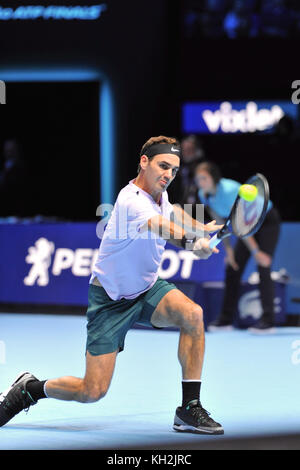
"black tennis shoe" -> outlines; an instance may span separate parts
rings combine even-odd
[[[6,424],[10,420],[18,413],[23,410],[28,411],[30,406],[35,405],[37,402],[33,399],[29,393],[26,388],[29,382],[39,380],[29,372],[24,372],[19,375],[11,386],[5,391],[0,394],[0,427]]]
[[[221,424],[217,423],[210,417],[210,413],[206,411],[198,400],[193,400],[184,407],[177,407],[174,422],[173,429],[180,432],[187,432],[203,434],[224,434],[224,430]]]

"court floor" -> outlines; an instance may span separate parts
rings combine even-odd
[[[26,413],[22,412],[0,430],[0,450],[50,450],[129,449],[170,446],[183,447],[189,442],[203,446],[204,442],[239,437],[300,432],[300,327],[280,327],[273,336],[255,336],[243,330],[221,333],[206,333],[206,352],[202,381],[201,402],[214,419],[222,423],[225,431],[224,436],[208,436],[176,433],[172,428],[174,412],[181,400],[181,373],[177,358],[178,331],[135,329],[128,332],[125,344],[125,351],[119,354],[110,390],[103,400],[92,404],[83,404],[46,399],[41,400]],[[41,380],[67,375],[83,377],[85,366],[85,337],[86,319],[82,316],[23,314],[12,314],[0,313],[0,390],[6,389],[20,372],[28,370]]]

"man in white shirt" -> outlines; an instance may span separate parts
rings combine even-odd
[[[113,373],[117,354],[123,350],[126,334],[135,322],[157,328],[173,326],[180,328],[178,356],[182,371],[182,405],[177,408],[173,428],[178,431],[211,434],[223,434],[223,427],[211,418],[200,402],[200,390],[205,341],[202,308],[187,297],[174,285],[158,277],[158,270],[167,239],[175,245],[192,251],[197,257],[205,259],[218,250],[209,248],[208,233],[222,228],[213,221],[204,226],[184,213],[180,206],[173,206],[169,203],[166,189],[175,177],[180,165],[180,149],[177,139],[160,136],[149,139],[141,149],[138,176],[120,191],[102,239],[97,260],[90,280],[89,293],[86,357],[86,372],[83,379],[70,376],[41,381],[28,372],[20,375],[8,390],[0,395],[0,426],[7,422],[20,411],[36,403],[38,399],[49,397],[64,400],[73,400],[84,403],[97,401],[107,393]]]

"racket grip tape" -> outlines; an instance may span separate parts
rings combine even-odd
[[[219,239],[216,233],[210,240],[209,242],[209,246],[212,250],[215,247],[222,241],[220,237]]]

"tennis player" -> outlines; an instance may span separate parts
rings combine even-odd
[[[238,239],[234,247],[231,244],[230,237],[223,239],[226,256],[225,289],[222,309],[219,316],[208,327],[208,331],[233,329],[232,325],[237,308],[240,282],[242,274],[251,255],[256,261],[260,279],[259,287],[263,312],[261,318],[248,330],[253,333],[264,334],[275,332],[274,305],[274,286],[271,277],[271,266],[278,239],[280,227],[280,218],[277,210],[269,200],[266,217],[261,227],[255,235],[242,239]],[[213,162],[207,161],[199,164],[195,170],[195,180],[199,189],[198,193],[200,201],[205,205],[210,215],[219,223],[224,223],[238,194],[240,183],[234,180],[222,177],[219,167]]]
[[[179,206],[173,206],[168,202],[167,188],[175,177],[180,165],[180,147],[176,139],[161,136],[150,138],[142,147],[137,177],[120,191],[102,239],[97,260],[90,280],[87,316],[86,371],[84,379],[69,376],[41,381],[28,372],[19,375],[9,389],[0,395],[0,426],[4,425],[20,411],[36,404],[38,400],[46,397],[84,403],[96,402],[107,393],[113,375],[117,354],[124,349],[125,335],[135,322],[156,328],[175,326],[180,329],[178,356],[182,371],[182,404],[176,410],[173,428],[178,431],[214,434],[223,434],[223,427],[211,418],[200,402],[200,389],[205,343],[202,308],[187,297],[172,284],[158,277],[158,270],[167,239],[175,245],[191,251],[199,258],[206,259],[213,253],[219,253],[215,247],[212,251],[208,245],[209,233],[222,228],[213,221],[205,225],[196,221],[183,212]],[[184,227],[181,221],[185,214]]]

